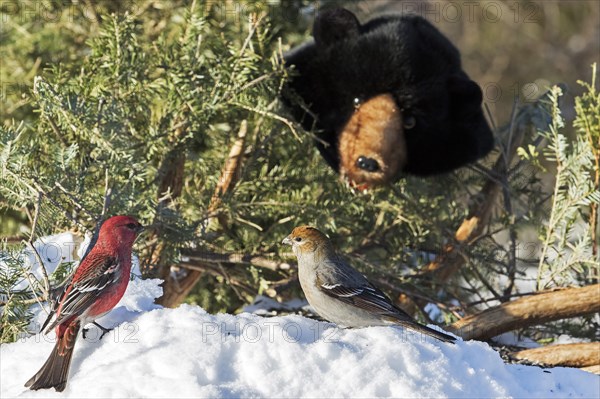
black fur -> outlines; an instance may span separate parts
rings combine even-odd
[[[481,110],[482,95],[479,86],[468,77],[461,67],[460,55],[456,47],[429,22],[418,16],[386,16],[373,19],[361,26],[350,11],[337,9],[321,12],[314,25],[315,40],[295,48],[285,56],[286,65],[295,68],[297,74],[290,83],[290,87],[301,99],[311,112],[307,113],[297,101],[286,99],[294,116],[307,130],[316,127],[318,136],[328,144],[317,143],[319,150],[332,167],[339,171],[339,159],[336,147],[337,136],[354,111],[354,98],[368,99],[383,93],[392,94],[404,116],[411,115],[416,118],[416,127],[406,131],[407,154],[408,160],[403,172],[423,176],[446,172],[474,161],[487,154],[493,148],[493,136]]]

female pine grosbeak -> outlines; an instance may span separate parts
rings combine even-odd
[[[394,305],[388,297],[337,255],[328,238],[317,229],[307,226],[302,226],[294,229],[291,234],[283,240],[283,244],[291,245],[294,253],[297,257],[299,270],[299,281],[309,303],[322,317],[343,327],[355,327],[378,326],[395,324],[427,335],[445,342],[453,343],[456,338],[422,325],[413,320],[410,315]]]
[[[42,367],[25,385],[33,390],[44,389],[53,387],[59,392],[64,390],[67,381],[71,359],[78,333],[81,327],[96,320],[110,311],[121,299],[127,287],[130,278],[132,246],[137,236],[144,228],[135,218],[127,216],[114,216],[105,221],[100,229],[97,241],[89,253],[85,256],[58,298],[57,304],[42,327],[42,332],[56,312],[56,318],[44,332],[47,333],[56,327],[57,342],[48,359]],[[109,331],[98,325],[104,332]]]

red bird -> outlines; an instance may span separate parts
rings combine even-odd
[[[56,309],[51,312],[42,328],[42,332],[56,313],[56,318],[45,330],[46,334],[55,327],[57,342],[48,359],[42,367],[25,385],[33,390],[53,388],[60,392],[64,390],[68,377],[71,359],[78,333],[82,326],[93,322],[105,332],[109,331],[94,322],[110,311],[121,299],[127,287],[130,278],[132,247],[137,236],[144,228],[135,218],[128,216],[114,216],[105,221],[101,226],[96,243],[80,264],[60,295]]]

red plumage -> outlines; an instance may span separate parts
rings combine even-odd
[[[50,388],[54,387],[58,391],[64,390],[67,381],[72,354],[80,328],[109,312],[121,299],[128,285],[131,267],[131,258],[133,242],[144,227],[134,218],[129,216],[114,216],[105,221],[101,226],[97,240],[92,249],[82,261],[60,295],[57,308],[49,315],[42,329],[46,333],[55,328],[57,342],[49,358],[42,367],[25,385],[33,390]],[[48,325],[54,314],[55,320]]]

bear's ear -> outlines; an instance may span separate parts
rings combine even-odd
[[[358,36],[360,24],[355,15],[351,12],[342,8],[337,8],[322,11],[318,14],[313,27],[313,36],[318,47],[326,47],[340,40]]]
[[[476,110],[480,110],[482,99],[482,92],[478,84],[471,80],[465,74],[455,74],[448,77],[447,86],[450,99],[451,97],[454,104],[458,103],[464,106],[471,107],[475,107]]]

